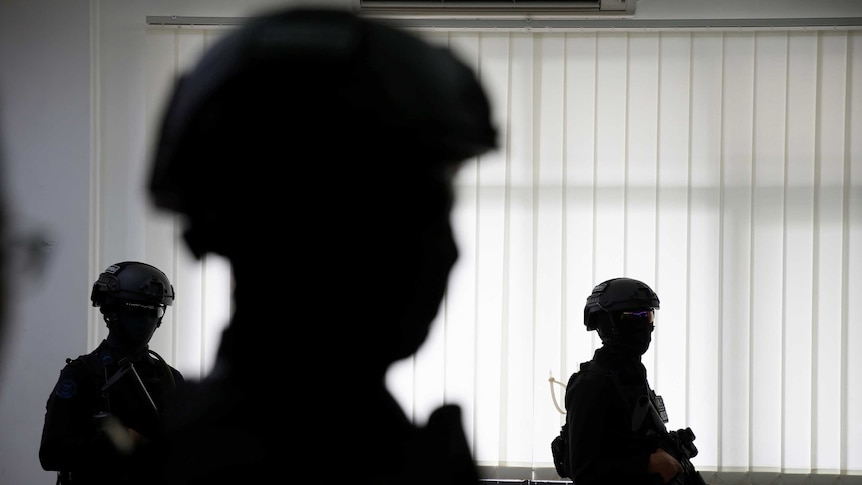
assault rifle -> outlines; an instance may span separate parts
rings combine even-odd
[[[93,417],[101,431],[105,432],[108,438],[117,449],[125,453],[130,453],[134,447],[134,442],[130,436],[126,425],[121,422],[118,418],[110,413],[110,405],[108,397],[108,390],[128,373],[133,379],[133,385],[139,395],[149,406],[155,416],[159,417],[159,411],[152,397],[144,384],[133,363],[124,357],[119,363],[120,367],[106,382],[101,388],[102,398],[106,404],[96,412]]]
[[[654,426],[648,426],[647,436],[655,440],[658,447],[666,451],[682,465],[683,472],[679,474],[670,482],[679,485],[707,485],[705,481],[690,460],[699,453],[693,442],[696,437],[690,427],[674,431],[668,431],[665,426],[666,421],[663,401],[650,390],[650,397],[642,396],[637,402],[633,416],[633,430],[640,428],[643,421],[648,415]]]
[[[108,389],[126,374],[129,373],[134,377],[134,381],[135,387],[148,404],[157,417],[159,413],[158,409],[153,399],[144,384],[133,363],[127,359],[124,358],[119,361],[120,366],[119,370],[102,386],[101,391],[103,395],[105,394]]]

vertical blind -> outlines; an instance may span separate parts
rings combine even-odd
[[[640,279],[654,288],[661,300],[652,347],[643,357],[652,385],[667,403],[670,429],[692,427],[700,454],[693,460],[699,470],[862,475],[862,355],[862,227],[862,33],[852,30],[769,30],[746,31],[420,32],[432,42],[448,46],[473,67],[488,90],[500,135],[500,149],[468,163],[459,175],[453,221],[461,254],[432,332],[421,351],[391,368],[387,383],[407,413],[419,424],[441,403],[459,403],[475,458],[486,469],[552,469],[550,444],[564,418],[554,405],[564,391],[548,379],[565,380],[601,343],[583,324],[584,301],[595,284],[618,275]],[[177,221],[144,210],[148,253],[169,268],[182,293],[169,316],[174,330],[153,344],[168,350],[181,371],[192,377],[206,374],[229,309],[229,270],[222,261],[194,262],[183,249]],[[153,128],[173,78],[226,30],[161,26],[147,29],[147,103]],[[139,135],[151,141],[154,131]]]

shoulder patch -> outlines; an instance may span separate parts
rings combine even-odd
[[[78,385],[77,381],[71,378],[64,378],[59,382],[55,388],[55,392],[56,396],[62,399],[69,399],[75,396],[78,389]]]

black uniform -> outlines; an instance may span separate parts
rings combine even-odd
[[[118,348],[105,339],[93,352],[68,361],[48,399],[39,456],[43,469],[59,471],[58,483],[67,484],[106,484],[119,485],[143,483],[154,483],[149,479],[157,474],[160,451],[153,444],[158,442],[161,431],[160,416],[176,386],[184,381],[180,372],[167,364],[156,354],[147,352],[132,362],[134,373]],[[151,444],[130,450],[124,428],[132,428],[149,439]],[[112,435],[108,423],[119,426],[121,433]]]
[[[633,432],[633,413],[637,399],[650,393],[645,368],[638,357],[611,347],[597,349],[592,360],[581,365],[581,370],[568,380],[565,398],[570,448],[570,462],[573,482],[577,485],[610,484],[661,484],[662,480],[659,474],[648,475],[644,473],[648,465],[650,454],[658,449],[657,443],[648,437],[641,426],[649,426],[648,421],[642,421]],[[618,379],[617,383],[608,372],[614,372]]]

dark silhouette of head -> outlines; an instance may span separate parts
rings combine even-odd
[[[328,346],[353,365],[385,366],[418,350],[441,301],[449,271],[457,255],[449,225],[452,177],[463,161],[495,146],[488,101],[473,72],[447,50],[431,46],[410,34],[336,10],[291,9],[255,19],[217,43],[178,83],[167,106],[149,186],[155,206],[183,215],[187,245],[198,256],[211,252],[228,257],[234,269],[237,311],[263,318],[297,320],[289,332],[303,346]],[[231,328],[232,349],[242,348],[246,339],[259,340],[273,321],[243,322],[255,328]]]
[[[94,284],[91,293],[92,306],[99,308],[109,330],[108,341],[130,356],[142,356],[147,349],[149,341],[165,315],[166,307],[172,305],[175,295],[174,289],[167,277],[161,270],[149,264],[135,261],[125,261],[111,265],[102,272]]]
[[[587,329],[597,331],[605,347],[615,348],[624,353],[639,357],[647,350],[651,342],[655,312],[661,305],[656,293],[646,284],[636,279],[621,277],[607,280],[596,286],[587,298],[584,310],[584,322]]]

